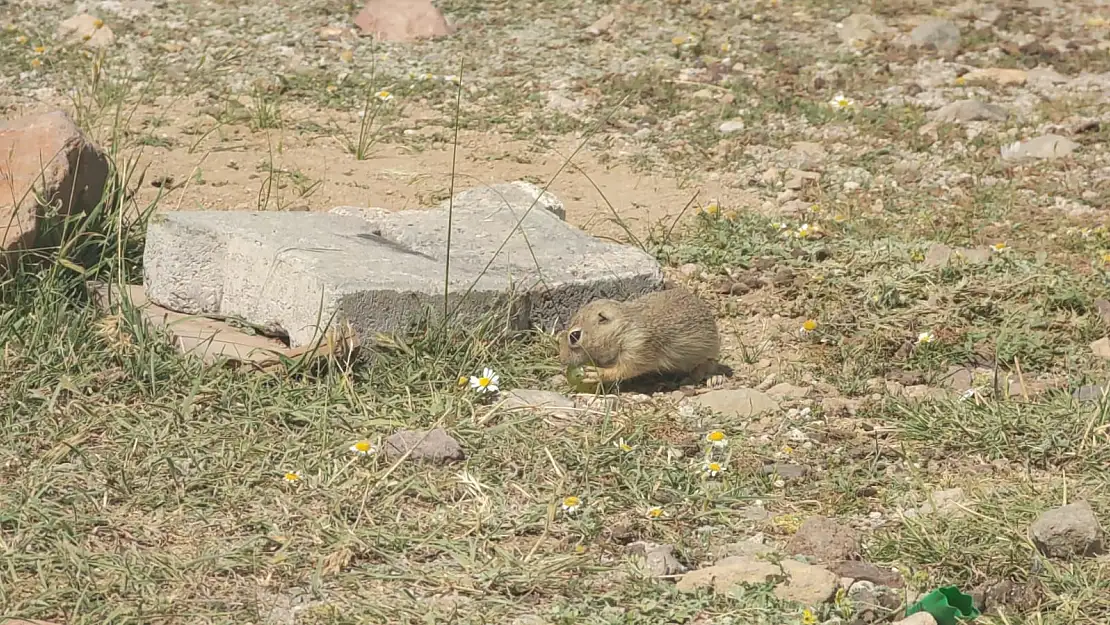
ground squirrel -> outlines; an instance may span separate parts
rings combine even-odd
[[[702,378],[711,371],[719,352],[719,337],[714,314],[705,302],[686,290],[673,288],[647,294],[632,300],[622,302],[608,299],[595,300],[581,307],[570,320],[569,327],[560,338],[559,358],[563,365],[583,366],[583,381],[590,384],[615,382],[653,373],[691,373]]]

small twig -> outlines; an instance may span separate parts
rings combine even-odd
[[[1021,388],[1022,395],[1025,402],[1029,402],[1029,397],[1028,392],[1025,385],[1023,376],[1018,357],[1015,354],[1014,360],[1014,364],[1016,372],[1018,377],[1018,381]]]

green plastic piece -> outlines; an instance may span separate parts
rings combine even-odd
[[[956,625],[958,621],[968,621],[979,617],[980,613],[974,606],[972,597],[959,591],[956,586],[946,586],[933,591],[907,609],[906,616],[922,611],[927,612],[933,616],[939,625]]]

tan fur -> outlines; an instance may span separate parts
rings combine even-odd
[[[605,299],[592,301],[579,309],[572,318],[567,330],[559,336],[559,359],[564,365],[587,366],[587,379],[610,383],[652,373],[688,373],[707,369],[719,354],[719,337],[715,318],[710,308],[698,297],[686,290],[674,288],[651,293],[625,302]],[[580,333],[577,346],[570,345],[570,334],[576,331]]]

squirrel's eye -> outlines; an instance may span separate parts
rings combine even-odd
[[[598,319],[599,323],[606,323],[610,320],[609,319],[604,313],[598,313]]]
[[[576,346],[580,340],[581,336],[581,329],[574,329],[568,333],[568,341],[570,346]]]

